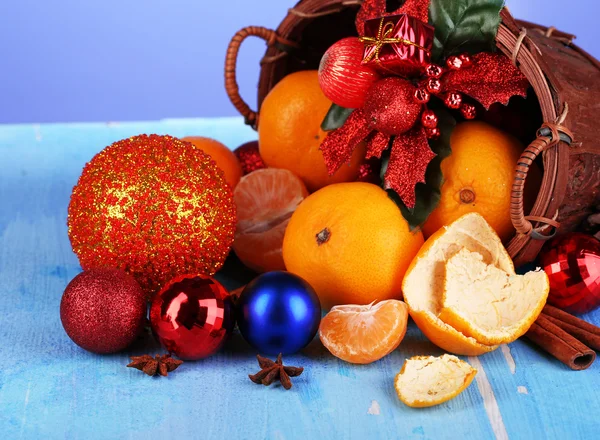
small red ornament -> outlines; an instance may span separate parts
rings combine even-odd
[[[366,161],[360,166],[358,174],[357,181],[362,182],[377,184],[379,185],[381,182],[380,175],[380,171],[381,165],[380,160],[373,158]]]
[[[420,104],[425,104],[429,102],[431,96],[427,89],[421,87],[416,89],[414,96],[416,102]]]
[[[433,127],[435,128],[427,128],[425,129],[426,135],[428,139],[434,140],[438,139],[441,135],[441,130],[437,127]]]
[[[60,315],[63,326],[68,336],[78,345],[86,350],[101,354],[118,352],[128,347],[138,336],[143,329],[146,315],[147,306],[144,292],[134,278],[121,270],[110,268],[93,268],[85,271],[76,276],[68,285],[65,290],[60,305]]]
[[[433,128],[437,127],[438,123],[438,117],[432,110],[428,109],[422,112],[421,119],[422,125],[426,128]]]
[[[376,83],[371,89],[368,94],[364,109],[366,118],[372,128],[387,135],[398,135],[406,132],[414,126],[419,116],[421,109],[421,105],[414,100],[415,88],[412,83],[407,80],[396,77],[388,77]]]
[[[326,97],[339,106],[352,109],[363,107],[367,93],[371,86],[382,77],[372,67],[362,64],[364,45],[355,37],[349,37],[338,41],[327,50],[321,60],[319,71],[319,82],[322,90]]]
[[[266,165],[260,155],[258,141],[252,141],[242,145],[234,150],[234,152],[241,166],[244,175],[248,174],[256,170],[266,168]]]
[[[540,254],[540,262],[550,280],[550,290],[548,302],[553,305],[571,313],[579,314],[588,312],[600,306],[600,241],[591,236],[580,233],[569,233],[558,237],[547,243]]]
[[[236,227],[236,215],[232,191],[226,181],[223,173],[209,156],[192,144],[169,136],[141,135],[122,140],[105,148],[86,165],[72,194],[68,212],[69,239],[83,269],[103,266],[121,268],[133,275],[150,297],[166,282],[179,274],[192,272],[212,274],[221,268],[231,248]]]
[[[427,90],[432,94],[439,94],[442,90],[442,84],[440,80],[440,79],[435,78],[431,78],[427,81],[426,86]]]
[[[184,275],[169,282],[153,299],[150,314],[152,330],[166,350],[185,360],[198,360],[212,355],[219,350],[233,329],[234,323],[233,301],[223,286],[211,277],[200,275]]]
[[[445,96],[444,100],[444,104],[449,108],[454,109],[458,109],[461,107],[462,103],[462,99],[463,99],[461,94],[456,92],[450,92]]]
[[[440,66],[436,64],[430,64],[426,66],[425,71],[426,76],[432,78],[437,78],[437,79],[441,78],[444,72],[443,68]]]
[[[459,55],[459,58],[462,62],[462,67],[465,68],[472,66],[472,59],[470,55],[466,53]]]
[[[460,108],[461,113],[465,119],[470,120],[474,119],[476,117],[477,113],[476,107],[472,104],[463,102]]]
[[[458,56],[451,56],[446,60],[446,64],[449,69],[454,70],[458,70],[462,68],[463,67],[463,63],[462,59]]]

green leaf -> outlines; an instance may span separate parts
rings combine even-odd
[[[438,63],[449,55],[461,53],[475,53],[495,50],[495,40],[500,22],[500,12],[504,5],[504,0],[431,0],[429,12],[429,24],[435,27],[435,34],[432,57],[433,61]]]
[[[418,183],[415,188],[416,196],[416,203],[413,210],[408,209],[393,190],[387,190],[389,197],[394,201],[409,224],[411,231],[421,226],[438,205],[441,197],[440,189],[443,183],[443,175],[441,169],[441,164],[443,160],[451,154],[450,139],[453,130],[456,124],[454,117],[447,111],[443,109],[435,109],[439,120],[438,125],[441,131],[441,137],[435,141],[429,140],[430,147],[437,155],[430,163],[427,168],[426,175],[426,184]],[[389,150],[387,150],[382,157],[382,163],[381,172],[382,180],[388,165],[389,159]]]
[[[333,103],[330,108],[321,125],[321,129],[325,131],[330,131],[339,128],[343,125],[354,109],[349,109],[339,106]]]

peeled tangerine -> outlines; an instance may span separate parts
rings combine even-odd
[[[448,226],[442,228],[428,239],[411,264],[403,281],[403,294],[411,315],[418,326],[431,341],[448,352],[463,355],[478,355],[494,350],[498,344],[512,342],[526,332],[539,314],[545,303],[549,287],[548,280],[544,272],[538,271],[522,276],[515,275],[513,263],[498,236],[481,215],[470,212]]]
[[[350,363],[367,364],[379,360],[397,348],[404,337],[407,329],[408,312],[406,304],[397,300],[386,300],[376,304],[364,305],[346,305],[334,306],[328,314],[321,321],[319,335],[324,346],[335,356]]]
[[[473,337],[480,342],[487,345],[509,343],[523,335],[537,318],[545,304],[549,290],[549,281],[545,272],[541,270],[530,272],[523,276],[507,273],[490,264],[486,264],[480,254],[463,249],[446,262],[446,275],[445,286],[439,318],[464,334]]]
[[[455,397],[467,388],[471,383],[478,370],[473,368],[467,363],[452,355],[445,354],[440,357],[426,356],[416,356],[406,360],[400,372],[395,379],[395,388],[400,401],[411,407],[428,407],[443,403]]]

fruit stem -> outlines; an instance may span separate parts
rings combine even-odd
[[[473,190],[472,189],[464,188],[466,189],[461,189],[460,194],[459,192],[460,201],[465,204],[470,204],[474,202],[475,200],[475,194]]]
[[[318,246],[320,246],[325,243],[329,241],[331,234],[331,232],[327,227],[323,229],[323,230],[316,234],[316,239]]]

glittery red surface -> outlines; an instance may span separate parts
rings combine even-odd
[[[391,15],[406,14],[420,20],[424,23],[428,23],[429,5],[431,0],[408,0],[398,9],[388,13],[386,5],[388,0],[365,0],[362,5],[357,15],[356,21],[356,25],[359,35],[364,35],[364,22],[367,20]]]
[[[122,268],[134,276],[149,296],[174,277],[186,273],[213,274],[222,266],[233,242],[236,220],[232,191],[225,182],[223,173],[211,158],[190,143],[168,136],[142,135],[120,141],[104,149],[86,165],[71,197],[68,216],[69,235],[73,249],[84,269],[101,266]]]
[[[64,292],[60,307],[60,315],[63,327],[70,338],[78,345],[86,350],[100,354],[117,352],[126,348],[135,340],[143,328],[146,315],[147,305],[144,292],[134,278],[119,269],[103,268],[95,268],[83,272],[76,276],[68,285]]]
[[[477,100],[487,109],[496,102],[506,105],[511,97],[516,95],[526,97],[529,86],[529,81],[512,63],[510,59],[501,53],[480,53],[472,56],[472,66],[450,71],[441,78],[444,91],[455,91],[463,93]]]
[[[369,159],[373,157],[380,158],[383,152],[388,148],[390,140],[390,136],[380,132],[374,132],[369,138],[367,142],[367,146],[366,159]]]
[[[550,280],[550,290],[548,302],[555,306],[575,314],[585,313],[595,309],[600,305],[600,241],[591,236],[579,233],[569,233],[555,239],[545,245],[540,255],[540,262]]]
[[[248,174],[256,170],[266,168],[266,165],[260,155],[258,141],[253,141],[242,145],[234,150],[234,152],[241,166],[244,175]]]
[[[351,113],[344,124],[339,128],[328,133],[327,136],[320,146],[328,172],[332,175],[345,163],[349,161],[355,148],[362,141],[368,136],[371,131],[364,116],[362,109],[358,109]]]
[[[416,127],[409,132],[401,136],[396,137],[392,146],[389,164],[384,177],[384,182],[386,189],[393,189],[399,196],[407,207],[410,209],[414,208],[416,202],[415,187],[418,182],[425,183],[425,173],[428,165],[436,155],[430,148],[424,130],[420,127]]]
[[[363,106],[367,92],[372,85],[382,77],[372,67],[362,64],[364,45],[355,37],[349,37],[338,41],[327,50],[322,58],[319,69],[319,82],[324,95],[337,105],[346,108],[359,108]]]
[[[388,135],[398,135],[406,132],[414,126],[418,119],[423,105],[415,101],[414,96],[416,89],[414,85],[407,80],[396,77],[388,77],[378,82],[372,87],[367,96],[367,100],[364,107],[365,117],[373,129]]]
[[[222,285],[212,278],[200,275],[184,275],[169,282],[153,299],[150,314],[151,325],[154,333],[166,350],[185,360],[198,360],[212,355],[219,350],[233,329],[234,323],[233,303],[228,293]]]

